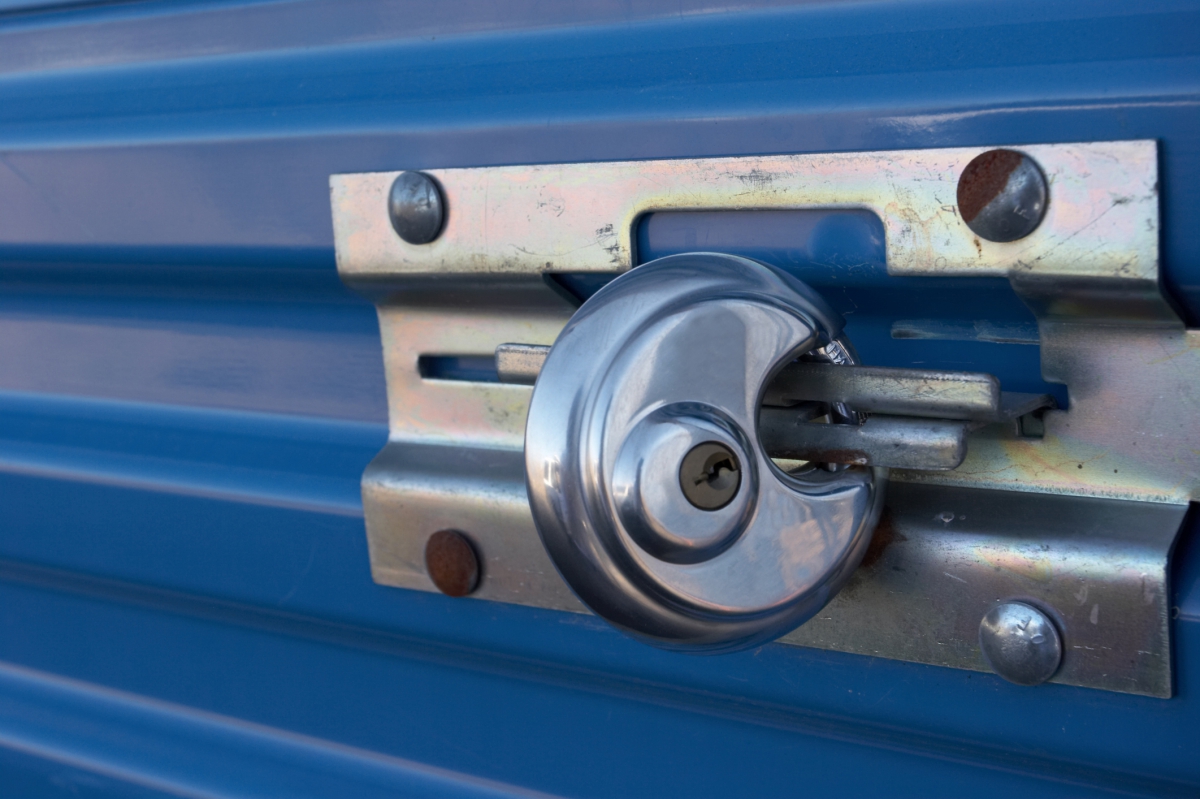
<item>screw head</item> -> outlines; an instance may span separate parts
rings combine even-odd
[[[731,449],[718,442],[704,442],[692,448],[683,458],[679,473],[680,486],[687,500],[694,506],[703,510],[717,510],[729,504],[737,494],[741,483],[740,467],[736,456]]]
[[[395,179],[389,192],[388,209],[392,225],[397,234],[407,243],[417,245],[430,243],[438,237],[443,227],[445,207],[440,190],[432,178],[422,172],[403,172]]]
[[[984,660],[996,674],[1015,684],[1029,686],[1040,684],[1051,678],[1059,668],[1062,658],[1062,644],[1060,636],[1051,619],[1039,609],[1022,602],[1009,601],[1000,604],[990,610],[981,621],[979,637]]]
[[[1044,215],[1048,198],[1047,184],[1044,175],[1034,161],[1023,154],[1012,150],[994,149],[979,155],[968,164],[959,179],[957,197],[959,211],[965,223],[978,237],[995,242],[1011,242],[1027,236],[1037,228]]]
[[[480,573],[479,561],[474,548],[463,534],[452,530],[441,530],[431,535],[427,542],[425,550],[426,571],[436,587],[444,594],[454,597],[466,596],[474,591],[478,584]]]

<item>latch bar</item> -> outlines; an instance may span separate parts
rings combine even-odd
[[[873,415],[860,425],[814,423],[805,421],[790,409],[763,407],[759,417],[759,433],[764,449],[774,458],[937,471],[954,469],[964,461],[967,450],[966,438],[967,424],[963,422]]]
[[[911,369],[805,362],[795,362],[786,366],[768,387],[764,400],[764,405],[787,407],[802,401],[842,402],[861,412],[935,419],[948,419],[987,423],[1004,421],[1044,408],[1053,407],[1054,401],[1050,395],[1003,392],[996,377],[983,373]],[[542,345],[504,343],[495,349],[496,366],[500,382],[533,386],[551,347]]]
[[[498,346],[495,351],[495,360],[499,382],[533,386],[552,347],[548,346],[525,344],[506,343]]]
[[[962,463],[967,453],[966,436],[971,427],[1011,419],[1055,404],[1051,396],[1002,392],[997,378],[989,374],[795,362],[787,365],[768,387],[759,423],[763,447],[774,458],[935,471],[952,470]],[[534,384],[551,347],[508,343],[496,348],[496,368],[501,382],[528,385]],[[844,403],[856,411],[873,414],[861,425],[813,423],[806,403]]]
[[[785,406],[797,400],[813,400],[825,402],[842,402],[860,412],[927,418],[986,421],[995,418],[1000,407],[1000,383],[994,376],[980,373],[939,371],[818,363],[796,362],[786,366],[767,388],[765,404]]]

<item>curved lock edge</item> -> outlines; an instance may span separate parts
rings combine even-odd
[[[750,648],[785,634],[815,615],[837,593],[862,560],[882,510],[887,469],[852,469],[814,481],[783,472],[762,453],[755,418],[751,438],[759,455],[774,478],[791,489],[820,487],[826,492],[854,489],[846,479],[858,476],[857,486],[866,485],[865,511],[832,562],[833,567],[800,597],[783,606],[758,613],[704,614],[636,577],[639,570],[631,555],[611,542],[603,529],[597,530],[593,518],[605,519],[606,508],[597,507],[596,491],[563,491],[563,479],[594,478],[599,486],[598,463],[581,463],[576,442],[569,441],[570,434],[592,410],[581,391],[572,392],[565,423],[556,429],[544,423],[543,403],[562,405],[561,391],[549,396],[540,377],[530,405],[525,446],[526,486],[538,534],[559,574],[582,603],[630,636],[661,648],[697,652],[718,653]],[[668,280],[671,272],[690,287],[672,294],[651,312],[642,305],[643,317],[633,334],[645,328],[649,321],[693,304],[721,283],[728,283],[726,299],[748,299],[779,308],[806,321],[814,335],[775,362],[759,385],[756,409],[771,378],[790,361],[820,344],[819,338],[838,339],[844,322],[813,289],[780,269],[749,259],[717,253],[689,253],[660,259],[638,267],[604,287],[574,315],[555,343],[566,341],[595,314],[628,293],[636,306],[641,284],[653,270],[656,280]],[[590,364],[562,361],[568,355],[557,345],[547,358],[542,376],[564,370],[592,384],[600,382]],[[618,353],[629,334],[616,339],[606,325],[610,338],[593,344],[596,351]],[[718,267],[708,281],[698,282],[697,267]],[[752,279],[737,286],[731,278],[741,276]],[[555,452],[572,454],[564,459],[546,456]],[[602,364],[607,370],[615,355]]]

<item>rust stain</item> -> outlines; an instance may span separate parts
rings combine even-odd
[[[860,568],[871,568],[879,561],[888,547],[894,543],[904,542],[908,539],[895,529],[890,508],[884,507],[875,531],[861,562]]]
[[[441,530],[431,535],[427,542],[425,550],[426,571],[436,587],[444,594],[454,597],[466,596],[475,590],[479,581],[480,571],[478,558],[473,547],[463,534],[453,530]]]
[[[1011,174],[1022,162],[1022,154],[1009,150],[991,150],[978,156],[969,163],[960,178],[957,191],[957,201],[962,219],[969,224],[997,196],[1005,189]]]

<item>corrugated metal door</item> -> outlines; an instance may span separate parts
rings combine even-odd
[[[709,659],[650,650],[588,617],[403,591],[371,582],[359,491],[360,473],[386,439],[385,389],[375,309],[342,286],[335,271],[327,178],[331,173],[501,164],[1128,139],[1160,140],[1166,286],[1196,324],[1200,294],[1200,6],[1193,2],[832,3],[612,2],[210,2],[0,3],[0,793],[15,796],[472,796],[532,791],[578,796],[1185,794],[1200,791],[1196,692],[1200,685],[1200,553],[1186,535],[1175,553],[1176,696],[1167,701],[1050,685],[1024,690],[988,675],[777,645]],[[1014,348],[980,365],[978,348],[918,343],[907,349],[883,337],[877,357],[895,365],[924,361],[1004,371],[1010,381],[1038,381],[1036,348]],[[1022,323],[1004,286],[978,296],[984,313]],[[674,251],[671,229],[643,231],[645,253]]]

